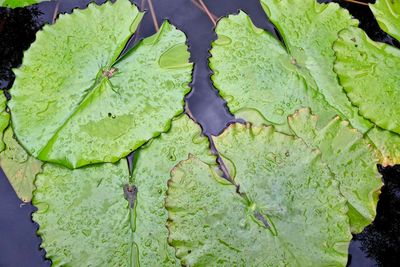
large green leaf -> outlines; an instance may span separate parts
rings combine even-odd
[[[8,127],[10,119],[10,115],[8,111],[6,109],[7,104],[7,100],[4,94],[0,94],[0,136],[2,136],[4,131]],[[0,152],[1,152],[5,149],[5,145],[3,139],[4,138],[0,138]]]
[[[40,224],[39,233],[43,240],[42,246],[46,249],[48,257],[52,259],[54,265],[80,266],[176,266],[180,264],[174,254],[173,248],[169,247],[167,240],[168,232],[165,226],[167,218],[167,212],[164,207],[164,198],[171,169],[180,161],[187,158],[190,153],[198,156],[210,163],[215,162],[215,158],[209,153],[209,145],[206,138],[200,136],[201,132],[199,127],[185,115],[177,119],[173,120],[171,128],[168,133],[162,134],[144,147],[139,150],[135,163],[133,179],[128,176],[128,167],[124,160],[116,164],[104,164],[89,166],[74,170],[47,164],[44,169],[43,174],[38,175],[36,183],[37,188],[35,192],[33,202],[38,208],[38,212],[34,214],[34,220]],[[124,201],[124,193],[130,188],[133,193],[137,189],[135,194],[125,194],[131,202]]]
[[[380,26],[383,30],[391,35],[400,41],[400,0],[377,0],[374,4],[370,4],[370,7],[374,15]]]
[[[35,4],[41,2],[45,1],[43,0],[0,0],[0,7],[11,7],[9,8],[23,7],[29,5]]]
[[[129,182],[128,167],[125,160],[115,164],[103,164],[90,166],[74,170],[50,164],[45,164],[42,173],[38,175],[35,184],[37,188],[32,201],[39,210],[33,214],[33,219],[40,225],[38,233],[42,238],[42,247],[46,249],[46,256],[52,260],[53,266],[132,266],[130,262],[134,261],[135,247],[132,234],[133,230],[131,211],[128,203],[124,198],[123,186]]]
[[[347,261],[347,251],[351,236],[348,222],[346,202],[340,193],[338,183],[329,169],[321,160],[321,156],[306,146],[301,139],[275,132],[272,127],[253,128],[239,124],[235,124],[219,137],[214,138],[216,148],[224,157],[229,159],[236,170],[236,174],[233,178],[238,187],[224,183],[222,178],[216,177],[211,167],[193,156],[174,169],[167,194],[166,204],[169,214],[170,243],[177,248],[177,255],[185,266],[344,266]]]
[[[348,213],[353,233],[359,233],[368,225],[372,222],[376,215],[376,210],[378,197],[382,183],[377,169],[374,163],[378,161],[376,152],[360,132],[350,127],[348,121],[343,121],[338,117],[334,118],[330,123],[321,128],[317,127],[318,120],[317,116],[311,115],[309,109],[302,109],[289,118],[289,124],[294,133],[299,137],[311,148],[320,149],[322,160],[327,163],[328,167],[334,174],[336,179],[339,183],[341,194],[347,199],[349,209]]]
[[[148,140],[169,128],[171,117],[182,111],[184,96],[189,90],[192,66],[188,61],[189,56],[185,42],[185,35],[165,21],[158,33],[142,41],[126,55],[117,61],[117,59],[143,16],[128,0],[118,0],[113,4],[108,2],[100,6],[92,4],[85,10],[76,10],[70,15],[62,15],[53,26],[46,25],[37,35],[36,40],[25,54],[22,67],[16,70],[16,81],[11,91],[12,99],[9,105],[11,109],[13,125],[16,136],[29,153],[44,161],[53,162],[74,168],[97,162],[114,162],[139,147]]]
[[[18,197],[24,202],[30,202],[32,198],[32,193],[34,189],[34,181],[35,177],[41,170],[42,162],[29,155],[19,144],[15,138],[11,127],[8,127],[4,134],[3,139],[5,146],[5,150],[0,153],[0,166],[7,177]]]
[[[185,115],[173,121],[171,130],[167,133],[155,139],[137,152],[137,159],[135,163],[133,177],[133,183],[137,186],[138,190],[136,212],[135,242],[138,246],[139,258],[142,266],[152,266],[181,265],[175,256],[174,249],[168,245],[167,240],[168,231],[165,226],[168,216],[164,205],[167,186],[167,182],[170,177],[170,172],[176,164],[185,159],[191,154],[196,156],[210,164],[215,164],[216,160],[215,156],[211,155],[207,138],[201,136],[201,129],[197,126]]]
[[[214,72],[212,79],[222,96],[227,100],[227,104],[231,112],[237,116],[252,121],[257,121],[266,123],[270,122],[277,125],[286,125],[287,117],[301,107],[311,107],[313,111],[328,120],[338,113],[328,105],[321,94],[317,90],[314,83],[307,70],[298,65],[282,45],[271,35],[267,32],[254,26],[248,16],[241,11],[238,15],[232,15],[221,20],[216,29],[218,39],[213,43],[211,52],[210,65]]]
[[[340,31],[351,26],[357,26],[358,22],[352,18],[348,11],[342,8],[337,3],[321,4],[314,0],[261,0],[262,5],[269,18],[278,29],[282,36],[289,53],[296,62],[299,68],[305,68],[317,85],[317,89],[321,92],[328,103],[338,111],[340,115],[350,121],[352,125],[364,133],[371,127],[371,123],[360,116],[357,109],[351,105],[338,82],[337,76],[333,69],[335,58],[332,46]]]
[[[400,55],[400,50],[386,44],[374,42],[360,29],[354,27],[342,32],[334,47],[337,59],[335,66],[335,71],[339,74],[340,81],[353,104],[359,107],[360,114],[369,119],[381,128],[400,133],[400,112],[397,105],[400,100],[400,81],[399,77]]]
[[[332,46],[337,37],[340,30],[356,22],[350,18],[348,13],[339,8],[336,4],[320,4],[308,0],[302,5],[297,1],[263,1],[264,8],[283,34],[289,53],[268,33],[255,27],[244,13],[222,19],[219,23],[216,30],[218,38],[213,44],[211,52],[210,65],[215,73],[212,78],[221,95],[227,100],[228,107],[237,116],[257,124],[271,124],[279,125],[279,131],[291,133],[290,129],[281,126],[286,124],[286,117],[301,108],[310,107],[313,113],[321,117],[318,121],[319,126],[327,125],[332,118],[337,115],[350,122],[354,128],[363,133],[367,133],[382,155],[380,163],[387,165],[398,162],[400,158],[396,148],[399,137],[377,128],[370,122],[358,115],[358,108],[351,104],[333,71],[334,53]],[[310,19],[297,24],[306,13]],[[312,25],[305,24],[314,20],[319,22]],[[292,8],[296,12],[289,12]],[[396,77],[392,76],[390,82]]]

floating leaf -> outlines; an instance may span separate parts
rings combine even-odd
[[[42,238],[42,247],[46,249],[46,257],[52,260],[53,266],[130,266],[134,258],[135,247],[133,241],[130,211],[128,203],[124,198],[123,186],[129,181],[127,161],[122,161],[116,164],[100,164],[73,170],[50,164],[45,164],[42,173],[38,175],[35,184],[37,188],[32,201],[39,210],[33,214],[33,219],[40,225],[38,233]]]
[[[0,7],[9,7],[11,8],[22,7],[35,4],[38,3],[45,1],[43,0],[0,0]]]
[[[348,121],[343,121],[338,117],[334,118],[331,122],[322,128],[317,128],[318,117],[310,114],[309,109],[302,109],[289,118],[289,124],[295,135],[299,137],[311,148],[320,149],[322,160],[327,163],[328,167],[334,174],[336,179],[339,183],[341,194],[347,199],[349,211],[348,212],[353,233],[359,233],[368,225],[372,222],[376,215],[376,208],[379,194],[382,182],[379,178],[380,176],[374,163],[377,162],[377,157],[376,152],[366,140],[361,133],[349,126]]]
[[[201,135],[201,129],[197,126],[185,115],[184,115],[173,121],[172,127],[170,131],[153,140],[148,144],[137,152],[133,176],[133,183],[137,186],[138,190],[136,211],[136,225],[134,239],[138,247],[139,259],[142,266],[180,265],[179,261],[176,259],[174,249],[168,245],[167,241],[168,231],[165,225],[168,217],[167,212],[164,206],[167,187],[167,182],[170,177],[170,172],[176,164],[188,158],[189,154],[195,155],[210,164],[216,163],[215,156],[211,155],[208,139]]]
[[[196,155],[210,162],[215,161],[214,157],[210,155],[207,139],[200,136],[201,130],[184,114],[179,118],[173,121],[169,132],[161,135],[139,150],[132,181],[128,175],[128,167],[124,160],[116,164],[99,164],[74,170],[47,164],[44,169],[43,174],[38,175],[36,182],[37,189],[34,194],[33,203],[38,207],[38,211],[33,217],[40,227],[38,232],[43,240],[43,246],[55,266],[65,265],[72,266],[131,266],[135,264],[146,266],[176,266],[180,263],[175,257],[173,248],[169,247],[167,240],[168,232],[165,226],[167,218],[167,212],[164,207],[164,199],[170,172],[176,163],[188,157],[189,153]],[[124,199],[124,190],[129,202]]]
[[[235,183],[241,187],[219,182],[223,179],[216,179],[210,166],[193,157],[179,164],[172,173],[167,194],[166,204],[169,214],[170,243],[176,248],[176,254],[185,266],[211,266],[215,265],[250,266],[332,266],[345,265],[347,261],[347,251],[351,236],[348,222],[346,202],[339,192],[339,185],[326,165],[322,163],[320,155],[306,146],[300,139],[276,132],[270,127],[252,127],[236,124],[229,127],[224,134],[214,139],[217,150],[232,162],[236,168]]]
[[[380,153],[381,157],[379,163],[385,166],[390,165],[400,164],[400,135],[389,131],[383,130],[378,127],[373,127],[367,134],[368,138],[373,141],[373,143]]]
[[[351,105],[338,81],[337,76],[333,69],[335,58],[334,52],[332,48],[333,43],[337,40],[338,34],[341,30],[346,29],[351,26],[357,26],[357,20],[353,19],[347,10],[342,8],[337,3],[321,4],[314,0],[295,0],[291,1],[271,0],[261,0],[262,6],[270,19],[278,29],[282,36],[288,51],[299,68],[303,68],[307,70],[317,86],[317,90],[322,93],[327,102],[339,112],[337,113],[350,122],[353,126],[364,133],[373,125],[369,122],[359,115],[357,109]]]
[[[342,32],[334,47],[337,59],[335,66],[335,70],[338,74],[341,82],[349,98],[355,106],[359,107],[360,114],[369,119],[381,128],[400,133],[400,112],[396,105],[400,100],[400,83],[398,66],[400,66],[400,50],[389,45],[372,41],[361,29],[355,28],[351,28]]]
[[[8,127],[4,134],[3,139],[5,143],[5,150],[0,153],[0,165],[17,195],[23,202],[30,202],[32,198],[32,193],[34,189],[34,181],[35,177],[41,170],[42,162],[29,155],[20,145],[15,138],[11,127]]]
[[[215,85],[226,100],[229,108],[236,116],[249,120],[267,123],[271,122],[276,125],[287,125],[287,115],[293,114],[300,107],[311,107],[315,113],[329,121],[337,112],[330,107],[315,87],[315,83],[304,68],[300,67],[297,63],[281,44],[271,35],[267,32],[254,26],[248,16],[241,11],[238,15],[234,15],[221,19],[216,29],[219,38],[213,43],[211,53],[210,66],[215,72],[212,78]]]
[[[400,41],[400,0],[377,0],[374,4],[370,4],[370,7],[373,13],[381,28],[386,32],[395,38]]]
[[[70,15],[62,15],[53,26],[46,25],[37,35],[36,40],[25,54],[22,67],[14,71],[17,78],[11,91],[12,99],[9,105],[11,109],[14,131],[21,144],[34,156],[42,160],[56,163],[75,168],[96,162],[114,162],[134,150],[153,137],[169,128],[171,119],[183,110],[183,99],[189,88],[192,66],[188,61],[189,55],[185,48],[185,35],[166,22],[161,27],[158,33],[142,41],[121,58],[117,59],[143,16],[128,0],[118,0],[113,4],[108,2],[100,6],[92,4],[84,10],[76,10]]]
[[[6,111],[7,100],[4,94],[1,94],[0,97],[0,132],[2,136],[3,134],[3,133],[8,126],[9,124],[10,119],[10,115],[9,112]],[[5,149],[5,145],[3,139],[4,138],[1,138],[0,143],[0,152],[1,152]]]

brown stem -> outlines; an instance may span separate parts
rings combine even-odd
[[[54,10],[52,19],[52,23],[54,24],[56,20],[58,14],[60,2],[58,0]]]
[[[148,4],[149,4],[150,11],[154,25],[157,32],[159,31],[159,27],[156,16],[154,8],[152,1],[153,0],[148,0]]]
[[[348,2],[361,5],[368,6],[368,3],[358,1],[354,0],[345,0],[343,1]]]
[[[215,27],[217,23],[216,22],[216,21],[213,17],[213,15],[209,10],[208,8],[203,1],[204,0],[198,0],[199,4],[201,5],[204,10],[204,11],[210,19],[214,25],[214,27]]]
[[[206,12],[206,10],[195,0],[191,0],[191,1],[195,6],[201,10],[201,11]],[[210,13],[215,21],[219,18],[218,17],[211,13]]]

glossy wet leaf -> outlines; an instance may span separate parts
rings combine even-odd
[[[0,132],[2,137],[5,130],[8,126],[10,121],[10,115],[8,111],[6,110],[7,100],[4,94],[1,94],[0,97]],[[0,143],[0,152],[1,152],[5,149],[5,145],[3,139],[4,138],[1,138]]]
[[[11,8],[22,7],[38,3],[45,1],[43,0],[0,0],[0,7],[9,7]]]
[[[183,110],[183,97],[189,90],[192,66],[188,61],[189,55],[185,46],[186,36],[165,21],[158,33],[142,41],[122,58],[117,60],[119,55],[134,32],[143,15],[127,0],[117,0],[114,4],[108,2],[100,6],[92,4],[84,10],[76,10],[70,15],[62,15],[53,26],[46,25],[37,35],[36,40],[25,54],[22,67],[14,71],[17,77],[13,87],[10,91],[12,98],[9,105],[11,109],[14,131],[21,144],[33,155],[44,161],[52,162],[74,168],[97,162],[114,162],[134,150],[153,137],[169,128],[171,119]]]
[[[233,185],[228,185],[215,175],[211,166],[194,157],[181,163],[174,169],[167,194],[166,204],[169,214],[170,243],[177,248],[176,253],[186,266],[318,266],[344,266],[347,261],[347,250],[351,237],[348,223],[346,202],[339,192],[338,183],[328,168],[321,160],[321,156],[306,146],[300,139],[276,132],[270,127],[253,128],[237,124],[228,128],[225,133],[214,139],[217,150],[226,158],[230,160],[236,171],[234,179],[242,194],[246,194],[248,201],[236,192],[237,188]]]
[[[38,232],[42,239],[42,247],[46,249],[46,257],[52,260],[53,266],[131,266],[132,254],[135,250],[132,233],[129,204],[124,198],[123,186],[129,181],[128,168],[125,160],[115,164],[100,164],[73,170],[50,164],[44,164],[43,173],[38,175],[35,184],[37,188],[34,194],[33,203],[39,210],[33,214],[33,220],[40,225]]]
[[[322,93],[327,102],[338,111],[338,114],[350,121],[353,126],[363,132],[365,132],[371,127],[370,123],[359,115],[357,109],[351,105],[338,81],[337,76],[333,69],[335,58],[334,52],[332,48],[333,43],[337,40],[338,34],[341,30],[346,29],[351,26],[357,26],[358,22],[352,18],[348,11],[342,8],[337,3],[321,4],[314,0],[296,0],[292,1],[270,0],[261,0],[262,6],[270,19],[278,29],[283,38],[289,53],[297,63],[299,68],[305,68],[316,84],[318,91]]]
[[[170,177],[170,173],[174,166],[181,161],[186,159],[190,154],[195,155],[210,164],[215,164],[216,160],[211,154],[207,138],[201,135],[201,129],[185,115],[173,121],[170,131],[153,140],[148,144],[137,152],[133,176],[133,183],[138,189],[136,212],[135,242],[138,246],[139,260],[142,266],[152,266],[181,265],[175,256],[175,250],[167,244],[168,231],[165,225],[168,217],[167,212],[164,206],[165,202],[165,195],[167,188],[167,182]]]
[[[400,100],[400,81],[399,77],[400,55],[400,50],[396,48],[383,43],[377,43],[371,40],[361,29],[355,28],[351,28],[342,32],[334,47],[337,59],[335,66],[335,70],[338,74],[341,83],[348,97],[355,106],[359,107],[360,114],[367,118],[380,127],[400,134],[400,112],[397,106]]]
[[[341,194],[345,197],[348,202],[348,214],[353,233],[359,233],[375,219],[377,203],[382,182],[375,164],[378,160],[377,152],[359,132],[351,127],[347,121],[343,121],[338,117],[335,118],[322,128],[317,128],[318,117],[311,114],[308,109],[302,109],[289,118],[289,124],[295,135],[300,138],[311,148],[320,150],[322,160],[326,163],[338,182]]]
[[[215,162],[215,158],[211,156],[207,139],[200,136],[201,132],[199,127],[185,115],[173,120],[171,128],[168,133],[162,134],[137,152],[134,170],[133,179],[128,176],[128,167],[125,160],[115,164],[100,164],[73,170],[48,164],[44,167],[44,172],[38,176],[36,183],[37,189],[35,193],[33,202],[38,208],[38,212],[34,214],[34,220],[40,224],[39,233],[43,239],[43,246],[55,266],[65,265],[72,266],[179,266],[181,262],[175,257],[173,248],[169,247],[167,240],[168,232],[165,226],[167,218],[167,212],[164,207],[165,192],[171,169],[180,161],[193,154],[209,162]],[[130,209],[130,203],[124,199],[124,185],[129,183],[135,186],[137,192],[134,211]]]
[[[377,0],[374,4],[370,4],[370,7],[373,13],[381,28],[386,32],[400,41],[400,0]]]
[[[330,107],[318,91],[315,84],[307,70],[298,65],[282,45],[271,34],[254,26],[248,16],[241,11],[238,15],[232,15],[219,21],[216,31],[218,38],[212,45],[210,64],[215,73],[211,78],[222,96],[226,99],[229,110],[237,116],[250,121],[257,121],[261,123],[271,123],[282,126],[287,124],[287,116],[294,113],[298,109],[302,107],[311,107],[313,111],[329,119],[338,113]]]
[[[32,198],[32,193],[34,189],[34,180],[37,174],[41,172],[42,162],[29,155],[20,145],[15,138],[11,127],[8,127],[4,134],[3,139],[5,146],[5,150],[0,153],[0,166],[5,174],[17,195],[23,202],[30,202]]]

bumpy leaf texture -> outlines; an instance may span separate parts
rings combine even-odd
[[[298,109],[302,107],[312,107],[313,111],[325,117],[327,122],[337,113],[326,102],[323,97],[317,90],[314,84],[307,82],[309,74],[304,69],[299,67],[283,46],[271,34],[254,26],[248,16],[242,12],[237,15],[232,15],[221,20],[216,29],[219,38],[212,45],[210,64],[215,73],[212,78],[215,85],[226,100],[230,111],[236,115],[249,121],[279,125],[284,128],[287,123],[287,116],[294,113]]]
[[[400,89],[399,69],[400,63],[400,50],[385,44],[372,41],[362,30],[352,27],[347,30],[341,32],[338,41],[333,44],[337,59],[335,63],[335,70],[339,77],[340,81],[353,105],[358,106],[361,114],[377,125],[368,133],[368,137],[372,140],[382,153],[383,163],[388,164],[394,164],[400,162],[400,121],[398,120],[397,103],[399,99],[397,93]],[[378,0],[375,5],[370,5],[381,27],[395,38],[399,39],[400,24],[399,20],[400,16],[400,1],[390,1]]]
[[[193,156],[181,163],[173,170],[167,193],[166,206],[169,212],[170,243],[177,248],[177,255],[185,266],[222,266],[226,265],[237,266],[332,266],[345,265],[347,261],[347,248],[351,238],[345,198],[340,194],[339,184],[334,175],[322,161],[320,154],[308,147],[301,139],[276,132],[272,127],[251,127],[247,125],[236,124],[231,126],[220,136],[214,138],[216,148],[224,157],[229,159],[235,169],[234,181],[238,187],[224,182],[222,178],[216,176],[211,166]]]
[[[320,149],[323,157],[341,184],[341,192],[348,201],[352,232],[358,233],[375,218],[377,198],[381,184],[375,164],[379,161],[384,161],[381,153],[374,151],[375,144],[369,145],[369,140],[363,140],[363,133],[372,127],[371,123],[359,116],[356,109],[352,107],[341,87],[333,70],[334,54],[332,47],[334,40],[341,28],[347,27],[353,23],[347,12],[342,11],[337,5],[320,5],[311,0],[312,4],[302,11],[306,14],[313,13],[306,16],[319,22],[328,36],[324,39],[322,31],[312,26],[308,32],[304,29],[294,31],[288,26],[297,21],[288,16],[278,18],[288,28],[280,31],[290,32],[287,37],[290,48],[296,56],[290,55],[269,33],[255,27],[244,13],[222,19],[216,29],[218,37],[211,50],[212,56],[209,63],[215,72],[213,79],[222,96],[226,98],[228,106],[236,115],[256,124],[264,123],[277,125],[279,131],[303,137],[301,131],[309,131],[315,134],[306,136],[310,147]],[[315,124],[302,129],[304,121],[300,126],[288,125],[287,118],[298,109],[308,107],[320,118],[313,120]],[[355,125],[360,125],[357,130],[350,127],[341,129],[346,122],[339,123],[340,118],[332,119],[338,115],[347,120],[343,112],[349,116]],[[288,12],[289,1],[273,1],[269,5],[282,11]],[[343,26],[328,23],[338,17],[347,22]],[[301,39],[302,35],[307,35],[319,45],[313,48],[313,42]],[[376,139],[382,140],[382,131],[374,130]],[[328,101],[338,101],[337,109],[329,105]],[[292,28],[301,27],[292,24]],[[305,47],[299,47],[303,42]],[[384,145],[388,144],[383,138]],[[268,12],[273,12],[272,7]],[[329,65],[331,69],[324,66]],[[345,156],[340,155],[347,152]]]
[[[144,147],[139,150],[132,179],[128,174],[128,166],[124,160],[116,164],[99,164],[72,170],[50,164],[45,165],[43,173],[37,176],[36,184],[37,189],[34,193],[33,203],[38,207],[38,211],[33,215],[34,220],[40,224],[39,232],[43,240],[42,246],[46,249],[47,255],[52,261],[54,266],[179,266],[181,262],[175,257],[174,250],[168,244],[167,240],[168,232],[165,226],[167,218],[167,212],[164,206],[164,200],[171,169],[180,161],[186,159],[191,153],[211,164],[215,159],[210,153],[207,139],[201,136],[201,129],[185,115],[172,121],[172,126],[168,133],[162,134]],[[124,189],[127,184],[134,185],[137,190],[137,195],[130,197],[128,203],[124,198]]]
[[[310,148],[317,149],[321,152],[321,157],[335,176],[335,178],[339,183],[340,192],[345,197],[348,202],[348,215],[353,233],[359,233],[368,225],[372,222],[376,215],[376,210],[378,198],[382,184],[379,174],[374,162],[377,162],[379,154],[371,146],[361,133],[349,126],[348,121],[342,121],[338,116],[331,120],[328,124],[321,128],[317,127],[318,123],[318,117],[311,114],[309,109],[301,109],[288,118],[289,124],[295,135],[303,140]]]
[[[208,140],[203,136],[199,127],[195,125],[186,115],[182,115],[181,117],[173,121],[171,131],[153,140],[143,147],[137,152],[132,183],[136,185],[139,190],[137,198],[136,213],[136,227],[134,237],[135,242],[138,246],[139,258],[142,266],[157,266],[176,265],[181,265],[175,256],[174,249],[168,245],[167,241],[168,231],[165,226],[168,216],[165,207],[165,195],[167,188],[167,181],[170,177],[170,173],[173,167],[181,161],[187,159],[189,154],[195,155],[200,159],[209,164],[216,164],[216,158],[211,153]]]
[[[43,0],[0,0],[0,7],[11,7],[9,8],[23,7],[29,5],[35,4],[41,2],[45,1]]]
[[[320,93],[321,92],[328,103],[337,110],[337,112],[351,122],[353,126],[363,132],[367,131],[372,126],[369,122],[359,115],[357,109],[353,107],[343,92],[342,88],[338,82],[337,75],[333,72],[333,68],[335,57],[332,48],[333,43],[337,38],[339,32],[351,26],[357,26],[358,22],[351,17],[347,10],[342,8],[337,3],[321,4],[314,0],[296,0],[292,1],[270,0],[261,0],[262,6],[271,20],[280,32],[283,38],[288,51],[296,62],[299,68],[305,68],[313,79],[307,79],[307,82],[311,84],[315,82]]]
[[[37,35],[36,40],[25,54],[22,67],[15,70],[16,80],[11,91],[12,99],[9,104],[11,109],[14,131],[19,141],[29,153],[41,160],[57,163],[72,168],[100,162],[114,162],[128,154],[159,133],[168,130],[172,118],[183,110],[183,97],[189,90],[188,84],[191,78],[192,64],[188,62],[189,56],[185,43],[186,39],[185,35],[166,22],[161,27],[159,32],[141,42],[124,56],[118,59],[128,40],[135,31],[143,15],[127,0],[118,0],[114,3],[108,2],[100,6],[91,3],[85,10],[76,10],[70,15],[62,15],[53,26],[46,25]]]
[[[377,0],[374,4],[370,4],[370,7],[381,28],[386,32],[398,40],[400,40],[400,0]]]
[[[34,189],[34,180],[36,175],[41,172],[42,162],[29,155],[20,145],[16,139],[10,125],[5,132],[3,138],[5,145],[5,150],[0,153],[0,166],[7,177],[18,197],[24,202],[30,202],[32,198],[32,193]]]

